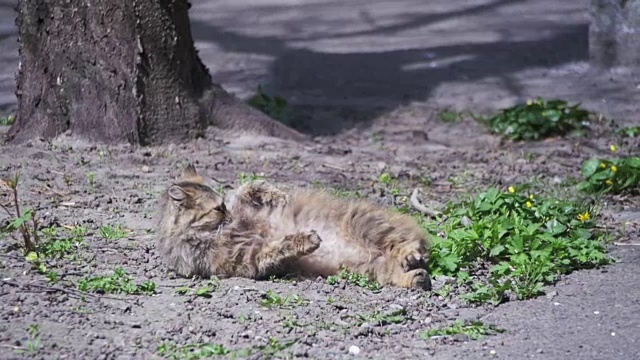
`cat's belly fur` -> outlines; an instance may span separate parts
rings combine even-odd
[[[306,231],[315,230],[322,240],[320,247],[311,254],[300,259],[295,265],[297,270],[316,275],[327,276],[337,274],[342,266],[352,266],[372,261],[378,255],[371,252],[355,243],[346,241],[333,229],[326,227],[319,228],[310,224],[307,228],[301,231]]]
[[[378,249],[364,246],[363,242],[350,239],[350,229],[342,228],[341,220],[344,215],[341,211],[335,211],[336,206],[328,203],[341,201],[320,195],[325,206],[309,206],[308,204],[318,203],[317,195],[302,192],[294,195],[292,201],[286,209],[279,209],[273,212],[269,216],[273,231],[281,236],[302,232],[316,231],[322,241],[320,247],[311,254],[302,258],[294,265],[297,269],[309,274],[326,276],[339,273],[341,267],[351,267],[370,262],[381,255]]]

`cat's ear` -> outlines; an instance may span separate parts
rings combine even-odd
[[[191,162],[184,167],[180,176],[180,180],[183,181],[187,181],[195,183],[202,184],[204,183],[204,178],[198,174],[194,166]]]
[[[167,192],[172,201],[178,205],[184,205],[190,197],[190,194],[183,188],[177,185],[172,185],[168,190]]]

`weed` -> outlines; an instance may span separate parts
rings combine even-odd
[[[289,316],[283,321],[282,326],[285,328],[289,328],[304,327],[308,325],[301,324],[298,319],[291,316]]]
[[[627,157],[608,160],[602,159],[590,159],[584,162],[581,170],[584,180],[576,186],[580,190],[589,193],[606,193],[617,194],[627,190],[636,191],[640,189],[640,157]]]
[[[369,277],[365,275],[353,272],[346,269],[343,269],[338,275],[334,275],[328,276],[326,280],[328,284],[333,285],[337,284],[341,279],[346,281],[349,285],[356,285],[360,287],[368,289],[372,291],[379,291],[382,286],[374,280],[369,279]]]
[[[257,180],[264,179],[264,176],[259,174],[253,173],[248,174],[241,171],[238,175],[240,183],[243,184],[249,183],[253,182]]]
[[[12,115],[7,115],[9,116],[1,117],[0,118],[0,126],[9,126],[13,124],[15,120],[15,117]]]
[[[104,239],[109,240],[116,240],[124,238],[127,236],[127,231],[119,224],[115,226],[107,225],[101,226],[99,230],[100,234]]]
[[[50,282],[56,282],[58,279],[58,275],[55,271],[47,269],[47,261],[60,259],[75,255],[77,251],[84,243],[84,236],[88,230],[84,227],[70,227],[71,231],[61,230],[58,228],[46,228],[42,229],[39,238],[43,240],[37,244],[36,249],[26,254],[25,258],[31,265],[41,273],[46,275]]]
[[[150,295],[155,293],[156,284],[151,281],[145,281],[139,285],[136,285],[131,278],[122,267],[117,267],[111,275],[92,277],[86,277],[80,280],[77,285],[78,289],[82,291],[94,292],[106,294],[115,294],[119,293],[130,294],[143,294]]]
[[[381,174],[379,178],[380,183],[382,183],[387,191],[393,195],[399,195],[400,191],[398,187],[397,186],[397,179],[390,175],[390,174],[386,172],[382,174]]]
[[[274,283],[291,283],[295,281],[295,279],[293,278],[280,277],[275,275],[271,275],[268,280]]]
[[[460,334],[466,335],[472,340],[478,340],[483,338],[487,335],[491,335],[505,332],[505,330],[492,325],[486,325],[480,321],[465,322],[458,320],[446,327],[424,331],[420,335],[421,338],[426,340],[436,336],[444,336]]]
[[[344,198],[360,198],[362,197],[359,191],[355,191],[343,189],[334,188],[330,188],[328,192],[334,196]]]
[[[283,98],[279,96],[270,96],[264,93],[261,85],[259,85],[257,89],[257,94],[250,98],[247,102],[248,104],[273,118],[286,123],[291,119],[291,114],[287,106],[287,101]]]
[[[194,360],[208,358],[214,356],[218,356],[229,355],[231,351],[224,346],[219,344],[193,344],[181,346],[171,342],[164,342],[158,346],[156,353],[163,357],[175,360]]]
[[[13,204],[14,213],[6,206],[0,203],[0,207],[13,219],[9,224],[7,228],[0,229],[0,232],[12,232],[18,230],[22,236],[23,240],[23,250],[25,254],[35,250],[39,240],[38,234],[39,224],[35,211],[29,208],[22,213],[19,198],[18,187],[21,173],[17,172],[12,179],[0,179],[0,189],[9,190]]]
[[[448,123],[460,121],[463,119],[463,113],[461,112],[454,111],[450,110],[446,110],[438,113],[438,118],[443,122]]]
[[[292,340],[284,342],[280,342],[277,338],[271,337],[266,345],[260,346],[256,346],[263,354],[272,356],[281,357],[278,356],[280,352],[290,347],[296,343],[297,339]]]
[[[578,269],[594,267],[612,262],[604,246],[604,234],[596,230],[594,221],[595,209],[572,201],[551,199],[528,193],[529,185],[523,185],[518,187],[510,186],[506,192],[492,187],[472,198],[449,204],[444,212],[446,218],[440,222],[419,220],[430,233],[443,235],[433,237],[429,265],[432,276],[445,275],[468,279],[475,268],[489,266],[488,284],[473,283],[474,292],[464,296],[468,301],[500,303],[506,293],[512,293],[519,299],[531,298],[542,293],[543,286],[554,282],[558,274],[565,274]]]
[[[397,309],[389,313],[382,313],[378,311],[375,311],[371,313],[362,315],[355,315],[358,320],[358,326],[366,322],[379,326],[384,326],[388,324],[399,324],[404,323],[407,319],[407,314],[405,309]]]
[[[180,287],[176,289],[176,293],[183,295],[194,295],[200,297],[210,298],[212,293],[219,287],[219,282],[217,278],[207,281],[204,285],[194,289],[187,287]]]
[[[290,309],[296,306],[308,305],[309,301],[300,297],[299,295],[295,294],[284,297],[277,294],[271,290],[269,290],[262,296],[263,298],[260,302],[261,306],[269,308],[273,308]]]
[[[95,186],[95,174],[96,173],[90,172],[86,175],[88,183],[90,188],[93,189]]]
[[[569,106],[567,102],[562,100],[545,100],[541,98],[529,101],[525,104],[521,104],[502,110],[499,114],[492,117],[479,117],[478,121],[488,126],[491,132],[500,134],[512,140],[536,140],[552,136],[560,136],[573,131],[580,131],[587,129],[583,124],[592,113],[580,108],[580,104]]]
[[[24,354],[25,353],[29,353],[27,354],[33,355],[39,352],[41,348],[40,329],[38,324],[30,324],[27,328],[28,339],[26,342],[26,348],[16,348],[16,352]]]
[[[634,138],[640,136],[640,126],[633,126],[631,127],[626,127],[618,129],[616,132],[624,137],[629,137]]]

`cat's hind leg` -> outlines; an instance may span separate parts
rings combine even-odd
[[[431,281],[428,273],[425,269],[419,268],[405,271],[395,259],[387,256],[381,256],[367,263],[352,267],[350,270],[363,274],[383,285],[391,285],[404,288],[416,288],[426,290],[431,290]]]

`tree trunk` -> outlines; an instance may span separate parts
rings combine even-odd
[[[222,128],[242,130],[258,134],[298,139],[304,136],[245,104],[212,82],[209,72],[199,58],[192,39],[188,14],[189,0],[20,0],[17,6],[20,50],[20,63],[17,75],[18,110],[14,124],[8,133],[10,141],[21,142],[35,137],[53,138],[67,131],[89,140],[109,143],[126,142],[144,145],[186,141],[203,136],[207,126],[212,125]]]
[[[604,67],[623,66],[636,67],[640,66],[640,0],[591,0],[590,7],[591,22],[589,32],[589,44],[591,61],[594,66]]]

